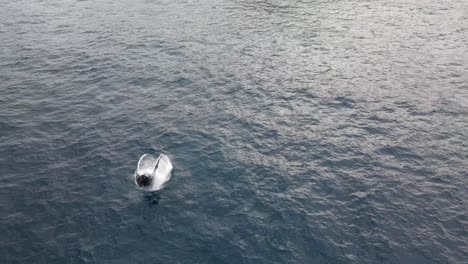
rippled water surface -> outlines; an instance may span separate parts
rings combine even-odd
[[[0,263],[442,263],[467,263],[468,259],[468,3],[463,0],[444,1],[426,0],[321,1],[263,0],[135,0],[108,1],[44,0],[14,1],[0,0]],[[168,153],[175,167],[168,187],[156,194],[146,194],[135,188],[132,176],[142,153]]]

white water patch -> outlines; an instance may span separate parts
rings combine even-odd
[[[152,176],[152,184],[148,187],[139,187],[140,189],[150,191],[154,191],[161,190],[170,179],[173,166],[169,158],[165,154],[160,154],[158,158],[154,158],[151,154],[143,154],[138,163],[136,171],[134,177],[136,185],[136,176],[144,174]]]

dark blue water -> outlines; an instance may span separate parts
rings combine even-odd
[[[0,263],[442,263],[468,263],[468,30],[467,1],[408,0],[382,1],[177,0],[95,1],[58,0],[0,1]],[[132,177],[139,157],[144,153],[168,153],[174,164],[173,178],[162,192],[149,195],[136,189]]]

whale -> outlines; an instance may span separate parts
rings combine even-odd
[[[143,154],[140,158],[138,162],[134,177],[135,182],[136,186],[142,190],[149,191],[157,191],[163,189],[171,178],[171,174],[173,166],[168,156],[164,154],[161,154],[156,158],[150,154]]]

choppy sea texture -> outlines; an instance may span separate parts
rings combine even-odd
[[[444,1],[426,0],[356,1],[225,0],[215,1],[148,0],[96,1],[54,0],[0,1],[0,263],[433,263],[466,263],[468,256],[468,121],[467,2],[463,0]],[[164,191],[150,196],[136,189],[131,177],[141,153],[170,153],[174,164],[174,176]]]

